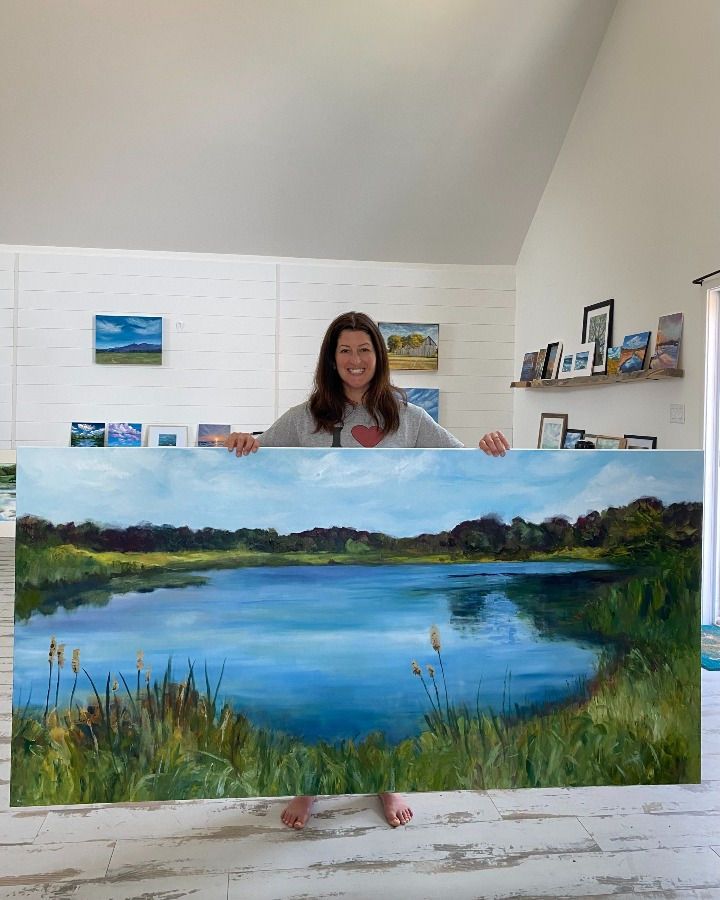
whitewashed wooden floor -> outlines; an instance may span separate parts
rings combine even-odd
[[[320,800],[312,824],[302,833],[291,833],[280,825],[281,800],[211,801],[94,807],[8,809],[12,611],[12,541],[0,538],[0,898],[159,898],[163,900],[182,897],[236,900],[397,897],[411,900],[481,898],[558,898],[571,897],[720,898],[720,673],[703,673],[703,785],[473,792],[413,795],[415,817],[410,826],[392,831],[383,822],[376,797],[336,797]]]

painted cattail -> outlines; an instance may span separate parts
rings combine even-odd
[[[440,634],[437,626],[433,625],[430,630],[430,642],[433,650],[439,652],[441,648],[441,643]]]

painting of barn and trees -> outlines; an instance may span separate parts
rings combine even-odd
[[[216,797],[684,782],[699,781],[699,620],[702,454],[694,451],[513,451],[499,461],[474,450],[263,450],[240,461],[222,449],[25,449],[19,449],[11,797],[13,806]]]

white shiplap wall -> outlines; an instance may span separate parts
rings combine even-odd
[[[512,403],[509,387],[513,365],[515,300],[514,267],[505,266],[398,266],[373,264],[295,262],[278,266],[278,312],[279,334],[278,376],[279,404],[281,411],[304,399],[311,384],[320,341],[330,319],[347,310],[363,311],[379,321],[440,323],[439,367],[437,372],[393,371],[393,382],[403,387],[436,387],[440,389],[440,422],[468,446],[474,444],[485,431],[501,428],[511,437]]]
[[[70,421],[137,421],[147,424],[229,423],[253,429],[266,426],[274,417],[275,397],[276,266],[271,263],[248,262],[231,258],[198,259],[179,255],[93,255],[77,254],[20,253],[18,269],[17,392],[17,445],[67,445]],[[163,366],[110,366],[94,364],[94,314],[151,315],[163,316]]]
[[[249,431],[266,427],[283,411],[307,396],[323,330],[334,316],[350,309],[363,310],[378,320],[440,323],[440,360],[438,373],[394,372],[394,382],[404,387],[439,387],[441,423],[467,444],[474,444],[483,432],[500,427],[511,436],[512,416],[511,380],[514,350],[515,276],[511,266],[423,266],[187,254],[140,253],[0,247],[0,379],[4,391],[0,406],[0,446],[11,446],[14,423],[16,445],[68,445],[70,421],[139,421],[145,424],[187,424],[193,427],[200,422],[229,423]],[[103,366],[94,364],[94,314],[161,315],[164,320],[163,367]],[[16,422],[12,421],[13,374],[17,383]],[[17,317],[15,367],[13,361],[13,317]]]

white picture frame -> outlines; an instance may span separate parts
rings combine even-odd
[[[147,425],[145,442],[147,447],[188,447],[188,425]]]
[[[595,342],[590,342],[579,345],[574,352],[572,372],[571,377],[575,378],[580,377],[592,377],[593,362],[595,350]]]

